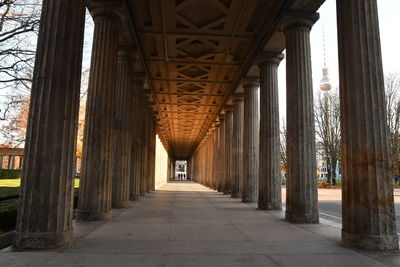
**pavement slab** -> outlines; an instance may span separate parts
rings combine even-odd
[[[130,207],[126,209],[113,210],[113,218],[108,221],[98,221],[92,222],[78,221],[74,222],[74,242],[71,247],[45,251],[20,251],[10,247],[0,251],[0,266],[117,266],[169,266],[173,267],[208,266],[222,267],[253,266],[400,266],[400,253],[381,253],[356,250],[343,246],[340,240],[340,226],[336,222],[321,218],[321,223],[316,225],[304,224],[290,224],[284,221],[284,211],[265,211],[256,209],[256,204],[243,203],[236,199],[192,182],[170,182],[158,190],[147,195],[139,201],[130,203]]]

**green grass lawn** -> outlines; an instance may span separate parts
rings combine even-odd
[[[0,179],[0,188],[3,187],[20,187],[20,185],[21,179],[19,178],[17,179]],[[79,188],[79,178],[75,178],[74,181],[74,186],[75,188]]]
[[[15,197],[19,196],[20,192],[20,179],[0,179],[0,199],[6,198],[9,197]]]
[[[21,179],[0,179],[0,234],[3,232],[6,232],[13,229],[15,225],[17,213],[18,197],[20,193],[20,187]],[[77,199],[79,184],[79,179],[75,177],[74,184],[74,189],[75,187],[74,194],[75,198]],[[8,197],[16,197],[11,199],[1,200]],[[74,206],[78,205],[76,199],[75,201]]]

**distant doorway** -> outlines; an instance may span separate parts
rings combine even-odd
[[[175,163],[175,180],[187,180],[187,161],[185,160],[177,160]]]

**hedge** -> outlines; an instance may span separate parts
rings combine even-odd
[[[21,177],[22,171],[23,170],[15,169],[0,169],[0,179],[17,179]]]
[[[0,230],[5,231],[11,230],[15,228],[17,217],[17,215],[18,197],[14,197],[16,198],[0,201]],[[75,188],[74,191],[74,201],[73,205],[75,210],[77,208],[78,202],[79,188]]]
[[[4,231],[11,230],[15,228],[17,216],[17,211],[18,199],[16,198],[14,199],[0,201],[0,229]]]

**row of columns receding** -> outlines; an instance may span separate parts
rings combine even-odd
[[[42,12],[27,133],[20,202],[14,245],[23,248],[48,248],[65,246],[71,243],[74,164],[78,114],[85,10],[84,1],[70,1],[55,0],[43,2]],[[376,0],[337,0],[342,135],[343,195],[343,240],[350,244],[373,249],[398,249],[398,241],[396,229],[385,113],[383,76]],[[95,23],[90,80],[88,91],[81,185],[77,215],[79,219],[92,220],[111,218],[111,207],[124,207],[129,199],[134,200],[154,188],[154,174],[149,170],[154,161],[155,124],[151,112],[147,111],[140,95],[144,80],[132,74],[134,57],[126,47],[119,46],[119,4],[106,1],[107,5],[96,5],[99,1],[89,1],[95,5],[89,7]],[[244,82],[244,95],[234,95],[234,111],[227,110],[224,118],[207,137],[190,160],[191,175],[196,181],[248,202],[258,201],[260,209],[281,209],[281,199],[279,177],[279,124],[276,70],[281,59],[280,55],[264,54],[260,64],[260,99],[257,95],[258,84],[255,80]],[[315,19],[311,17],[296,17],[285,25],[287,72],[287,142],[288,166],[286,212],[287,220],[294,223],[317,223],[318,219],[315,161],[315,146],[309,34]]]
[[[51,248],[67,246],[72,242],[73,197],[75,166],[75,152],[80,94],[81,70],[86,7],[83,1],[70,1],[54,0],[43,2],[42,15],[36,60],[25,149],[25,161],[23,170],[20,201],[16,228],[13,245],[20,248]],[[89,7],[94,21],[94,29],[90,76],[88,85],[82,162],[78,207],[76,211],[76,218],[82,220],[104,220],[112,218],[112,208],[127,208],[129,200],[137,200],[148,192],[155,190],[155,158],[156,124],[155,115],[143,96],[144,75],[135,73],[134,66],[136,58],[134,46],[120,44],[121,4],[108,2],[92,1]]]
[[[342,221],[342,240],[347,244],[370,249],[395,250],[399,247],[395,218],[394,204],[390,170],[390,156],[388,152],[388,135],[385,119],[384,90],[376,0],[344,1],[337,0],[339,48],[341,120],[343,180]],[[232,94],[233,108],[227,106],[224,113],[216,120],[192,158],[192,178],[197,182],[246,202],[258,202],[258,208],[265,210],[280,210],[282,206],[280,168],[280,139],[277,70],[284,54],[271,52],[263,52],[259,59],[260,78],[245,78],[243,84],[244,94]],[[310,31],[318,16],[314,14],[310,16],[297,17],[287,20],[284,26],[286,45],[287,135],[287,154],[286,203],[285,219],[292,223],[319,223],[317,182],[316,177],[316,157],[310,41]]]
[[[21,169],[23,165],[23,156],[21,155],[10,155],[4,156],[6,155],[1,155],[0,158],[0,169]],[[6,159],[5,161],[5,157],[7,157]],[[4,165],[6,166],[3,166]]]

